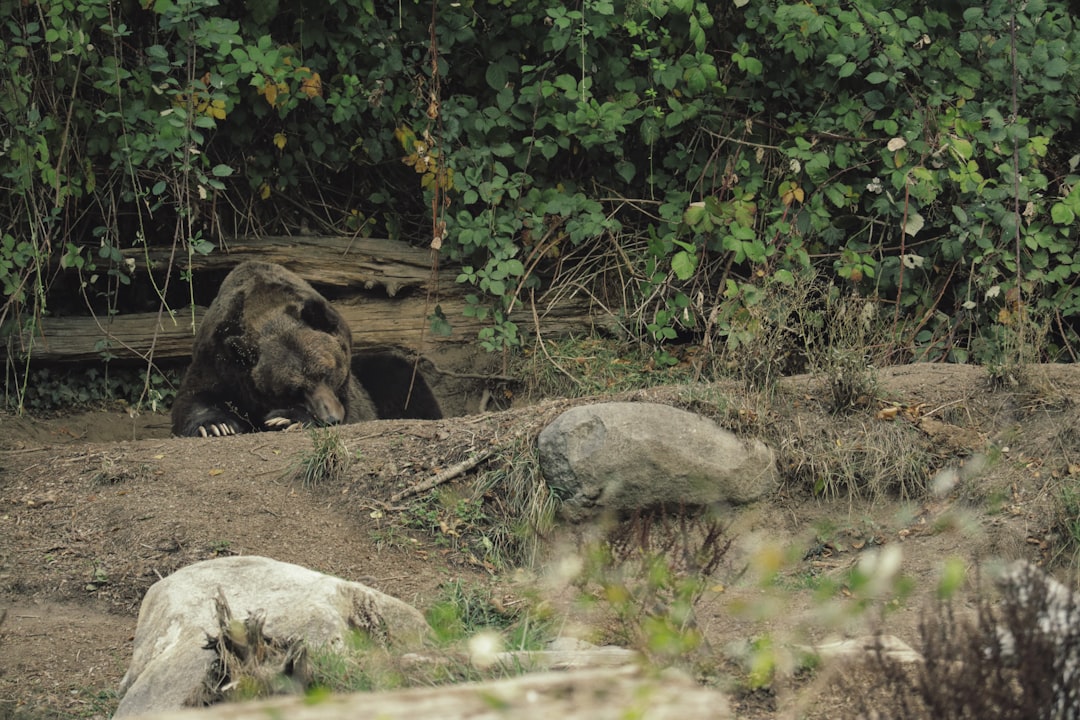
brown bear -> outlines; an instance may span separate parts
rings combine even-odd
[[[192,361],[182,381],[171,411],[173,434],[180,436],[216,436],[287,428],[297,424],[333,424],[373,419],[378,416],[370,398],[351,372],[351,332],[343,317],[306,281],[279,265],[253,261],[240,264],[227,275],[199,327],[193,344]]]

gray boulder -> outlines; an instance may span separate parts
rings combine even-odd
[[[564,413],[541,432],[538,440],[541,471],[549,486],[563,500],[560,511],[565,520],[583,521],[605,510],[628,512],[662,505],[668,508],[748,503],[774,490],[779,482],[774,452],[759,440],[739,438],[703,416],[661,404],[616,402],[576,407]]]
[[[256,617],[266,637],[292,641],[301,640],[306,647],[341,646],[350,632],[361,631],[382,644],[414,650],[424,643],[430,629],[421,613],[405,603],[359,583],[342,580],[303,567],[256,556],[219,558],[190,565],[155,583],[145,594],[139,613],[131,664],[120,685],[121,700],[114,717],[123,717],[184,707],[198,701],[218,654],[208,646],[208,637],[221,636],[221,608]]]

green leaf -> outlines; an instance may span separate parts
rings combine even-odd
[[[684,78],[689,95],[698,95],[705,91],[707,87],[707,81],[701,69],[697,67],[693,67],[686,70]]]
[[[229,165],[223,164],[218,164],[212,168],[212,174],[217,177],[227,177],[232,175],[234,171]]]
[[[1076,215],[1072,209],[1062,202],[1057,202],[1051,208],[1051,217],[1054,223],[1061,225],[1072,225],[1076,218]]]
[[[685,251],[678,251],[672,258],[672,268],[679,280],[685,281],[691,278],[695,272],[697,261],[695,256]]]
[[[453,333],[453,328],[440,305],[436,305],[434,311],[429,317],[430,327],[432,334],[438,337],[448,337]]]
[[[1055,57],[1048,62],[1044,67],[1043,71],[1046,76],[1051,77],[1063,77],[1069,70],[1070,66],[1067,60],[1061,57]]]
[[[970,141],[960,138],[953,138],[950,142],[953,149],[962,159],[966,161],[971,159],[973,154],[973,147]]]
[[[913,211],[908,214],[904,227],[904,231],[907,235],[914,236],[924,227],[925,221],[921,214]]]
[[[871,84],[877,85],[888,81],[889,77],[888,75],[882,72],[872,72],[866,76],[866,81]]]
[[[684,214],[684,222],[691,227],[695,227],[703,220],[707,212],[704,203],[695,203],[687,208]]]
[[[509,56],[503,56],[499,60],[488,65],[485,75],[485,80],[492,89],[499,91],[506,87],[508,81],[512,73],[516,73],[518,69],[518,65],[515,59]]]
[[[965,85],[975,88],[981,84],[982,78],[982,74],[978,69],[969,67],[963,67],[956,70],[956,78]]]
[[[763,72],[763,65],[761,61],[756,58],[748,57],[744,61],[743,68],[748,75],[755,77],[761,76]]]
[[[955,557],[950,557],[945,561],[937,589],[937,594],[940,599],[947,599],[953,597],[962,586],[966,577],[967,571],[967,565],[965,561]]]

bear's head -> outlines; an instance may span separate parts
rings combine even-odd
[[[315,420],[327,424],[336,424],[345,421],[346,411],[343,400],[347,395],[350,373],[351,337],[344,319],[323,300],[308,300],[300,304],[290,304],[280,312],[266,318],[255,336],[233,337],[229,345],[235,361],[250,367],[250,378],[256,394],[272,407],[287,408],[305,408]]]

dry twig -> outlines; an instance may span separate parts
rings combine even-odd
[[[489,448],[438,473],[434,476],[422,482],[409,487],[393,495],[390,499],[391,504],[399,502],[405,498],[410,497],[438,486],[467,472],[486,460],[494,453],[495,448]]]

